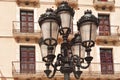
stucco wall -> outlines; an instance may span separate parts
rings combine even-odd
[[[0,36],[6,35],[4,36],[12,36],[12,21],[16,20],[16,8],[17,6],[15,2],[4,2],[0,1],[0,12],[1,10],[0,15]]]
[[[12,61],[19,61],[19,46],[22,45],[34,45],[36,48],[36,61],[42,61],[41,56],[40,49],[38,44],[21,43],[17,43],[14,38],[12,33],[12,29],[13,25],[12,26],[12,21],[19,21],[20,17],[19,18],[19,13],[20,9],[34,9],[35,14],[34,12],[35,19],[34,17],[35,22],[37,22],[39,18],[40,15],[46,11],[46,8],[51,8],[56,9],[56,6],[52,4],[46,3],[48,4],[40,4],[40,8],[36,8],[22,7],[18,7],[16,3],[17,2],[6,2],[0,1],[0,33],[0,69],[4,76],[7,77],[12,77]],[[92,11],[95,16],[98,16],[98,13],[103,13],[110,14],[110,21],[111,25],[118,25],[120,26],[120,9],[120,5],[119,0],[116,0],[116,8],[114,12],[98,11],[95,10],[92,5],[93,4],[92,2],[94,1],[90,0],[78,0],[79,4],[78,8],[80,9],[74,11],[76,12],[75,14],[74,21],[73,21],[75,26],[74,29],[75,32],[77,32],[77,30],[76,23],[79,19],[84,13],[84,11],[88,9]],[[101,62],[100,61],[99,49],[100,47],[109,48],[113,48],[113,55],[114,63],[119,63],[120,60],[119,55],[120,50],[120,46],[112,47],[114,46],[100,46],[96,45],[96,47],[91,50],[93,50],[91,54],[94,58],[92,62],[95,63]],[[56,54],[60,52],[60,45],[58,45],[56,52]],[[39,68],[43,69],[44,65],[43,63],[43,65],[39,67]],[[97,69],[95,65],[93,68],[95,68]],[[90,68],[86,69],[89,70],[90,70]],[[53,1],[54,0],[50,1],[53,2]],[[41,0],[44,1],[46,0]]]

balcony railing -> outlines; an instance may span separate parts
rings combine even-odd
[[[101,0],[93,0],[93,3],[96,10],[103,10],[110,11],[114,11],[114,6],[115,8],[114,4],[115,6],[115,0],[109,0],[105,1]]]
[[[97,39],[96,37],[96,41],[99,45],[101,42],[105,43],[112,42],[112,45],[117,45],[115,44],[120,45],[120,39],[119,41],[120,33],[120,27],[117,25],[111,25],[110,30],[110,35],[105,36],[99,35],[99,31],[98,29]]]
[[[114,70],[113,68],[114,73],[112,74],[102,74],[101,71],[101,63],[91,63],[90,67],[88,69],[84,69],[82,70],[83,72],[81,76],[81,78],[115,78],[113,79],[118,78],[120,78],[120,63],[113,63],[113,66]],[[46,67],[45,68],[45,63],[43,62],[38,62],[34,63],[37,64],[35,66],[36,70],[35,68],[35,73],[21,73],[20,70],[20,61],[13,61],[12,64],[12,72],[14,77],[19,78],[28,78],[32,77],[41,78],[42,80],[42,77],[45,77],[44,71]],[[64,75],[59,72],[57,72],[56,77],[58,77],[58,78]],[[73,75],[70,76],[73,77]]]
[[[19,40],[20,42],[20,39],[24,40],[22,39],[28,40],[32,39],[30,40],[36,40],[36,42],[39,38],[40,40],[41,35],[41,31],[38,23],[36,22],[34,22],[34,30],[31,32],[25,32],[21,31],[20,26],[21,22],[19,21],[13,21],[13,28],[12,32],[13,30],[13,35],[18,43]]]
[[[12,71],[13,77],[20,78],[29,78],[34,77],[38,78],[42,76],[45,69],[45,67],[44,63],[43,63],[39,61],[35,62],[35,70],[32,74],[30,70],[30,72],[25,71],[27,72],[23,71],[25,72],[21,72],[20,65],[20,61],[13,61],[12,64]]]
[[[86,70],[83,70],[83,72],[82,77],[85,78],[83,77],[92,78],[99,78],[103,79],[101,78],[105,79],[106,77],[106,80],[109,79],[116,80],[114,79],[120,78],[120,63],[113,63],[113,74],[102,74],[101,69],[101,63],[91,63],[90,67]]]

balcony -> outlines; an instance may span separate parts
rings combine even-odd
[[[12,33],[13,31],[13,37],[15,38],[16,42],[19,42],[17,43],[21,42],[25,43],[24,42],[26,43],[27,42],[37,43],[38,41],[41,37],[41,31],[39,26],[37,22],[34,22],[34,28],[33,32],[21,32],[20,29],[20,21],[13,21],[13,28]]]
[[[98,45],[102,45],[115,46],[120,46],[120,27],[116,25],[117,26],[113,25],[112,24],[110,31],[111,29],[111,34],[108,36],[102,36],[98,34],[96,38],[96,44]],[[99,32],[98,31],[98,33],[99,33]]]
[[[78,0],[55,0],[56,7],[57,6],[59,6],[62,1],[67,1],[69,5],[75,9],[79,8],[78,7]]]
[[[17,2],[18,6],[27,7],[40,7],[40,3],[39,0],[16,0],[16,4]]]
[[[115,63],[113,64],[114,68],[113,71],[114,69],[114,73],[112,74],[102,74],[101,71],[101,64],[99,63],[91,63],[90,67],[87,69],[83,69],[83,72],[81,76],[81,80],[101,80],[99,79],[104,80],[109,80],[107,79],[114,80],[119,80],[120,78],[120,63]],[[36,62],[35,65],[36,63],[35,67],[36,69],[35,73],[21,73],[20,70],[20,62],[18,61],[13,61],[12,64],[12,70],[13,78],[16,78],[18,80],[49,80],[44,73],[44,71],[46,67],[45,68],[45,63],[43,62]],[[63,74],[62,74],[59,72],[58,71],[55,75],[55,77],[51,80],[63,80],[64,78]],[[71,79],[73,80],[77,80],[75,79],[73,74],[71,74]]]
[[[93,0],[93,5],[96,10],[105,11],[114,11],[115,9],[115,0]]]
[[[83,80],[85,79],[86,80],[119,80],[120,78],[120,63],[113,63],[114,68],[113,66],[114,70],[113,68],[114,73],[112,74],[102,74],[101,71],[101,63],[91,63],[90,67],[86,70],[84,70],[82,76],[81,74],[81,78],[83,78]]]
[[[13,61],[12,64],[12,73],[13,77],[21,80],[22,79],[31,79],[32,77],[32,80],[34,80],[34,78],[38,78],[39,79],[43,74],[42,75],[43,71],[42,73],[43,70],[40,70],[45,68],[46,67],[42,64],[44,63],[39,62],[35,62],[35,71],[33,73],[29,72],[24,73],[26,72],[21,72],[20,67],[20,61]],[[43,68],[43,66],[44,66],[44,67]]]

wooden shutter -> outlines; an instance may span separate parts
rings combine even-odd
[[[25,73],[35,73],[35,47],[33,46],[20,46],[20,72]]]
[[[107,49],[101,48],[100,51],[100,56],[101,66],[101,70],[102,74],[113,74],[114,72],[113,66],[113,62],[112,49]]]
[[[29,11],[21,10],[20,13],[20,31],[22,32],[26,32],[24,33],[29,32],[31,32],[29,33],[34,32],[34,15],[33,11]]]
[[[109,15],[103,14],[99,14],[98,17],[100,22],[99,25],[99,35],[102,36],[109,36],[110,34],[110,28]]]

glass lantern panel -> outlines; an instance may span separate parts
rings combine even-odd
[[[40,46],[41,50],[41,55],[42,57],[46,57],[48,55],[53,54],[54,56],[55,52],[55,48],[57,47],[53,46],[53,50],[48,51],[50,50],[48,50],[48,46],[43,44]]]
[[[57,23],[53,22],[52,23],[52,37],[57,40],[58,36],[59,25]]]
[[[81,57],[84,58],[86,54],[85,47],[81,46]]]
[[[83,24],[80,28],[81,35],[82,39],[82,41],[91,40],[93,40],[94,41],[96,37],[97,31],[97,27],[94,23],[90,22],[87,22]]]
[[[42,26],[41,30],[42,29],[43,38],[44,40],[50,38],[52,38],[57,39],[58,31],[59,27],[57,23],[54,21],[46,21],[42,24],[41,28]]]
[[[81,46],[74,46],[73,49],[73,53],[74,55],[78,55],[80,57],[84,58],[86,53],[85,50],[85,48]]]
[[[69,14],[71,13],[66,12],[62,12],[60,13],[61,21],[62,28],[65,28],[65,27],[68,28],[72,28],[73,22],[72,23],[73,20],[71,15]],[[66,29],[65,30],[64,32],[66,32]]]
[[[72,51],[73,55],[77,55],[80,56],[81,50],[81,45],[76,45],[72,46]]]
[[[46,57],[47,55],[47,46],[45,45],[41,45],[40,47],[41,51],[41,55],[42,57]]]

